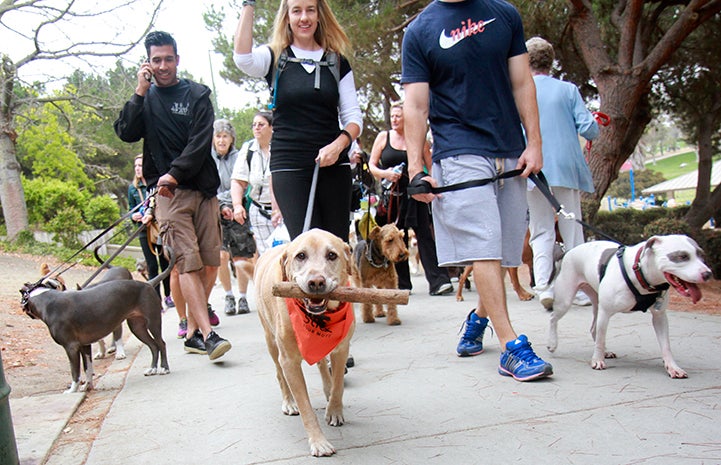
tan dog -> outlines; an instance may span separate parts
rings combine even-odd
[[[404,232],[400,230],[393,224],[388,224],[381,227],[376,226],[371,230],[368,241],[360,241],[356,246],[353,252],[353,279],[355,287],[385,289],[398,289],[398,276],[394,264],[408,258],[408,251],[404,242]],[[364,302],[361,308],[362,319],[366,323],[373,323],[376,317],[385,317],[386,313],[383,308],[383,304],[375,304]],[[398,317],[396,304],[387,304],[387,325],[400,325],[401,321]]]
[[[51,271],[49,265],[46,263],[42,263],[40,267],[40,273],[44,278],[47,285],[57,290],[66,290],[67,288],[66,284],[63,278],[58,274],[50,275]]]
[[[408,239],[409,261],[409,268],[411,273],[416,276],[422,275],[424,271],[423,268],[418,247],[418,242],[417,238],[413,229],[408,230]]]
[[[518,275],[518,267],[505,268],[508,272],[512,286],[520,301],[527,301],[533,299],[533,294],[529,293],[520,283]],[[533,253],[529,243],[530,232],[527,231],[524,241],[522,255],[522,263],[528,266],[531,279],[531,286],[534,282],[533,271]],[[459,278],[458,288],[456,294],[456,300],[459,302],[464,301],[462,294],[464,286],[472,270],[472,266],[466,266]]]
[[[314,229],[300,235],[290,243],[275,247],[262,254],[257,262],[254,279],[259,308],[258,312],[264,331],[268,350],[275,364],[282,395],[282,412],[287,415],[300,415],[307,433],[311,454],[315,456],[327,456],[335,453],[335,449],[324,436],[310,402],[301,365],[303,359],[309,359],[299,346],[300,330],[298,339],[286,299],[272,296],[272,284],[283,281],[295,282],[308,295],[324,295],[348,283],[351,268],[350,261],[350,247],[333,234],[318,229]],[[344,422],[342,401],[345,364],[349,353],[350,342],[355,326],[351,305],[347,333],[330,352],[332,378],[326,356],[319,359],[318,365],[328,403],[326,408],[325,419],[330,426],[341,426]],[[306,328],[316,321],[332,318],[349,305],[320,298],[314,299],[307,298],[297,302],[302,308]]]

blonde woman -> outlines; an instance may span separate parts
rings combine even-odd
[[[255,1],[245,0],[242,7],[234,44],[234,61],[241,70],[250,76],[263,77],[273,89],[273,134],[271,143],[273,150],[270,165],[273,193],[292,240],[302,232],[315,164],[320,166],[310,226],[325,229],[348,242],[351,191],[351,174],[348,150],[351,144],[361,133],[362,121],[352,70],[345,56],[349,50],[349,40],[337,21],[326,0],[281,0],[270,43],[253,49],[252,34]],[[278,67],[279,59],[283,66]]]

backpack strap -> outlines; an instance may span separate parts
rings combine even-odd
[[[277,88],[280,75],[283,71],[288,62],[304,64],[315,65],[315,71],[314,90],[320,90],[320,76],[321,66],[327,66],[336,81],[337,86],[340,79],[340,70],[338,54],[332,51],[326,53],[326,60],[317,61],[309,58],[304,58],[290,57],[286,48],[280,54],[277,65],[274,69],[271,79],[271,84],[270,88],[272,95],[272,102],[267,106],[271,110],[276,109],[277,92]]]

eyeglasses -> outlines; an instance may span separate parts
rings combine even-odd
[[[255,128],[257,127],[263,129],[261,128],[265,127],[269,125],[267,123],[259,122],[255,122],[251,124],[251,128]]]

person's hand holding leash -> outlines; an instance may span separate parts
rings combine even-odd
[[[336,141],[334,141],[319,150],[318,156],[316,157],[315,162],[320,164],[320,168],[325,167],[335,164],[338,159],[340,154],[344,148],[341,144]]]
[[[247,213],[243,205],[236,205],[233,210],[232,217],[236,222],[242,225],[245,221],[247,218]]]
[[[532,145],[528,145],[519,158],[515,169],[524,169],[520,176],[527,178],[532,173],[537,174],[543,166],[543,159],[540,146]]]
[[[176,179],[170,174],[165,174],[159,178],[157,186],[158,186],[158,195],[168,198],[173,198],[175,190],[178,184]]]
[[[441,196],[432,193],[430,188],[437,187],[436,181],[429,175],[421,171],[412,176],[408,186],[408,192],[413,199],[426,203],[432,202],[435,198]],[[420,193],[413,194],[414,191],[418,191]]]

